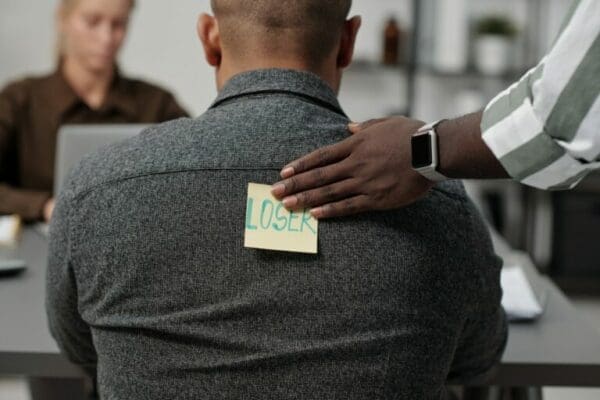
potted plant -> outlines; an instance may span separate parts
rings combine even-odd
[[[497,75],[507,72],[513,61],[513,40],[518,32],[515,26],[509,18],[499,15],[492,15],[481,18],[477,21],[475,29],[476,38],[475,45],[475,64],[478,70],[484,74]]]

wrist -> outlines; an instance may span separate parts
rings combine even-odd
[[[454,120],[443,120],[438,126],[437,132],[438,136],[438,152],[439,156],[438,167],[439,171],[446,176],[454,178],[453,167],[455,156],[452,149],[456,149],[456,144],[452,142],[456,137],[454,130]]]
[[[441,123],[438,128],[439,160],[439,169],[445,175],[452,178],[461,179],[477,178],[479,166],[478,158],[478,154],[481,150],[476,142],[482,142],[479,125],[481,120],[481,113],[475,113],[458,118],[446,120]]]
[[[507,178],[508,176],[498,160],[489,149],[482,138],[480,126],[483,112],[477,112],[444,122],[438,126],[439,160],[439,166],[440,172],[449,177],[459,179],[486,179]]]

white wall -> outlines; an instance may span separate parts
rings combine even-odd
[[[204,112],[216,96],[216,89],[213,70],[204,60],[202,48],[196,32],[196,24],[198,16],[201,12],[210,12],[210,0],[177,0],[173,1],[157,0],[142,0],[138,1],[128,40],[123,52],[121,64],[124,70],[133,75],[157,82],[173,90],[186,108],[194,115]]]
[[[55,0],[36,1],[32,0],[0,0],[0,82],[2,86],[9,80],[26,74],[43,72],[48,70],[52,64],[54,31],[52,23]]]

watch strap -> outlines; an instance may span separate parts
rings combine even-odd
[[[438,138],[436,130],[435,130],[440,123],[447,119],[442,119],[425,125],[418,129],[414,135],[423,134],[427,132],[431,132],[433,141],[432,146],[432,152],[435,152],[435,158],[432,154],[432,160],[436,160],[433,166],[428,167],[416,169],[415,170],[425,177],[431,181],[435,182],[439,182],[448,180],[449,178],[437,171],[437,169],[439,162],[439,157]]]
[[[429,180],[433,182],[440,182],[448,180],[449,178],[432,168],[433,169],[421,170],[417,170],[417,173],[418,172]]]

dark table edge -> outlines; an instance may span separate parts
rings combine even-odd
[[[596,365],[582,364],[578,365],[568,364],[546,364],[502,363],[480,380],[475,380],[468,383],[469,386],[495,386],[514,387],[537,386],[559,386],[600,387],[600,365]]]
[[[51,377],[60,378],[76,378],[85,376],[84,372],[81,368],[70,362],[63,356],[57,353],[33,353],[11,352],[0,352],[0,375],[9,376]]]

